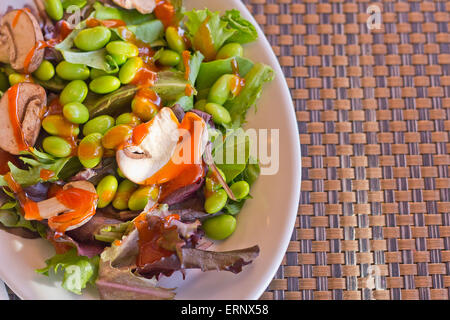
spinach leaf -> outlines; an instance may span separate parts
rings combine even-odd
[[[176,101],[185,96],[185,91],[186,87],[189,83],[184,77],[184,73],[180,71],[163,71],[158,73],[157,80],[152,88],[159,96],[162,100],[164,104],[164,102],[168,103]],[[196,94],[196,92],[193,93]]]
[[[236,60],[241,78],[242,77],[245,77],[252,68],[254,66],[253,62],[245,58],[238,57],[234,58],[222,59],[209,62],[205,62],[201,63],[201,64],[196,82],[196,87],[199,91],[204,89],[208,89],[212,87],[215,82],[224,74],[232,74],[233,72],[232,63],[235,58]]]
[[[121,113],[123,109],[129,107],[134,96],[137,93],[138,89],[135,85],[126,85],[109,94],[103,96],[90,93],[86,99],[84,103],[88,109],[90,114],[91,118],[101,115],[110,115],[115,116]]]

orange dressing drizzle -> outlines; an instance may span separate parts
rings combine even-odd
[[[175,10],[173,5],[168,1],[162,0],[158,0],[155,8],[154,11],[156,18],[162,22],[165,28],[172,25],[176,25],[178,23],[177,22],[175,18]]]
[[[118,19],[114,19],[100,20],[93,18],[91,18],[86,21],[86,26],[89,28],[100,26],[104,26],[108,28],[113,28],[122,27],[126,26],[126,23],[122,20]]]
[[[17,10],[17,12],[12,22],[12,27],[15,28],[17,24],[22,13],[24,13],[24,11],[26,11],[30,13],[31,13],[31,10],[28,8],[23,8],[25,9],[21,9]]]
[[[19,88],[19,84],[17,84],[8,89],[6,93],[8,96],[8,107],[9,117],[12,127],[13,132],[19,151],[26,151],[29,147],[28,143],[25,140],[24,136],[19,118],[18,109],[18,100],[20,92]]]
[[[23,216],[28,220],[42,220],[42,217],[40,216],[39,209],[37,203],[28,198],[25,192],[19,184],[15,181],[10,172],[9,172],[3,176],[12,192],[15,194],[18,201],[20,205]]]
[[[209,18],[208,16],[201,25],[198,30],[193,40],[193,44],[196,49],[200,51],[205,57],[205,61],[209,61],[213,60],[216,56],[217,52],[212,41],[211,32],[208,24]]]
[[[245,85],[245,79],[241,77],[240,76],[239,71],[239,67],[236,59],[235,58],[231,60],[231,63],[232,71],[235,77],[233,77],[230,81],[231,93],[235,96],[239,95],[242,89]]]
[[[55,172],[52,171],[47,169],[41,169],[40,172],[40,178],[45,181],[46,181],[54,177],[55,177]]]
[[[135,34],[128,29],[127,27],[123,26],[117,28],[118,33],[120,34],[122,39],[126,41],[130,42],[137,46],[139,50],[139,55],[143,60],[146,64],[151,64],[151,59],[155,53],[151,46],[143,41],[136,38]]]

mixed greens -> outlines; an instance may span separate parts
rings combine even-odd
[[[7,25],[13,32],[0,38],[4,50],[17,50],[12,54],[0,56],[0,133],[3,137],[0,141],[0,228],[29,238],[40,237],[47,239],[57,251],[38,272],[44,275],[63,274],[62,287],[79,295],[88,284],[96,285],[102,299],[173,299],[174,291],[158,286],[158,278],[186,269],[223,270],[237,273],[259,255],[259,246],[224,252],[207,251],[213,240],[225,240],[237,229],[237,216],[250,196],[250,190],[260,173],[259,162],[250,155],[251,142],[242,128],[248,111],[261,95],[263,85],[275,76],[270,66],[244,58],[245,44],[255,41],[258,36],[255,27],[236,10],[214,12],[207,9],[185,11],[181,0],[92,1],[88,0],[36,0],[37,8],[10,9],[1,17],[0,26]]]

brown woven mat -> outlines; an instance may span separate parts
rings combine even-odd
[[[450,287],[450,211],[449,196],[450,66],[449,21],[450,1],[386,1],[382,2],[330,0],[245,0],[247,5],[263,28],[283,68],[294,99],[301,141],[303,182],[297,221],[287,253],[276,275],[262,299],[448,299]],[[366,23],[369,17],[366,11],[370,4],[381,9],[381,28],[370,30]]]
[[[328,2],[315,0],[244,0],[264,30],[283,68],[294,99],[302,146],[303,166],[302,190],[297,222],[288,251],[274,279],[261,299],[448,299],[450,287],[450,232],[449,177],[450,86],[449,1],[386,1],[382,2],[332,0]],[[366,12],[368,5],[377,5],[382,11],[381,29],[369,30],[366,23],[369,16]]]

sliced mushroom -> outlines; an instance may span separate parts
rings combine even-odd
[[[4,15],[0,22],[0,62],[8,63],[16,70],[22,73],[32,73],[38,68],[42,61],[44,56],[44,48],[39,48],[39,43],[44,40],[43,34],[35,17],[27,10],[22,9],[11,11]]]
[[[116,158],[119,168],[128,179],[136,183],[140,183],[150,177],[165,165],[171,158],[179,139],[179,134],[178,129],[179,123],[170,108],[162,108],[160,112],[156,115],[148,129],[148,133],[140,145],[134,146],[130,146],[116,152]]]
[[[38,208],[40,216],[44,219],[49,219],[56,216],[72,211],[72,209],[67,207],[62,203],[55,197],[48,199],[37,203]],[[75,188],[82,189],[88,191],[92,193],[96,193],[96,190],[93,184],[87,181],[77,181],[66,184],[63,188],[64,191],[70,188]],[[83,225],[89,221],[93,217],[89,217],[89,218],[76,225],[71,226],[65,230],[69,231],[77,228]]]
[[[156,6],[156,1],[152,0],[113,0],[113,2],[123,8],[128,9],[135,9],[141,13],[143,14],[147,14],[152,13]]]
[[[18,83],[15,97],[11,96],[15,91],[10,88],[3,96],[0,101],[0,131],[0,148],[12,154],[18,155],[21,150],[15,135],[15,130],[21,130],[24,138],[24,142],[29,146],[34,146],[40,131],[42,118],[47,100],[45,91],[40,85],[29,83]],[[21,128],[16,128],[15,124],[11,121],[10,112],[16,112]]]

